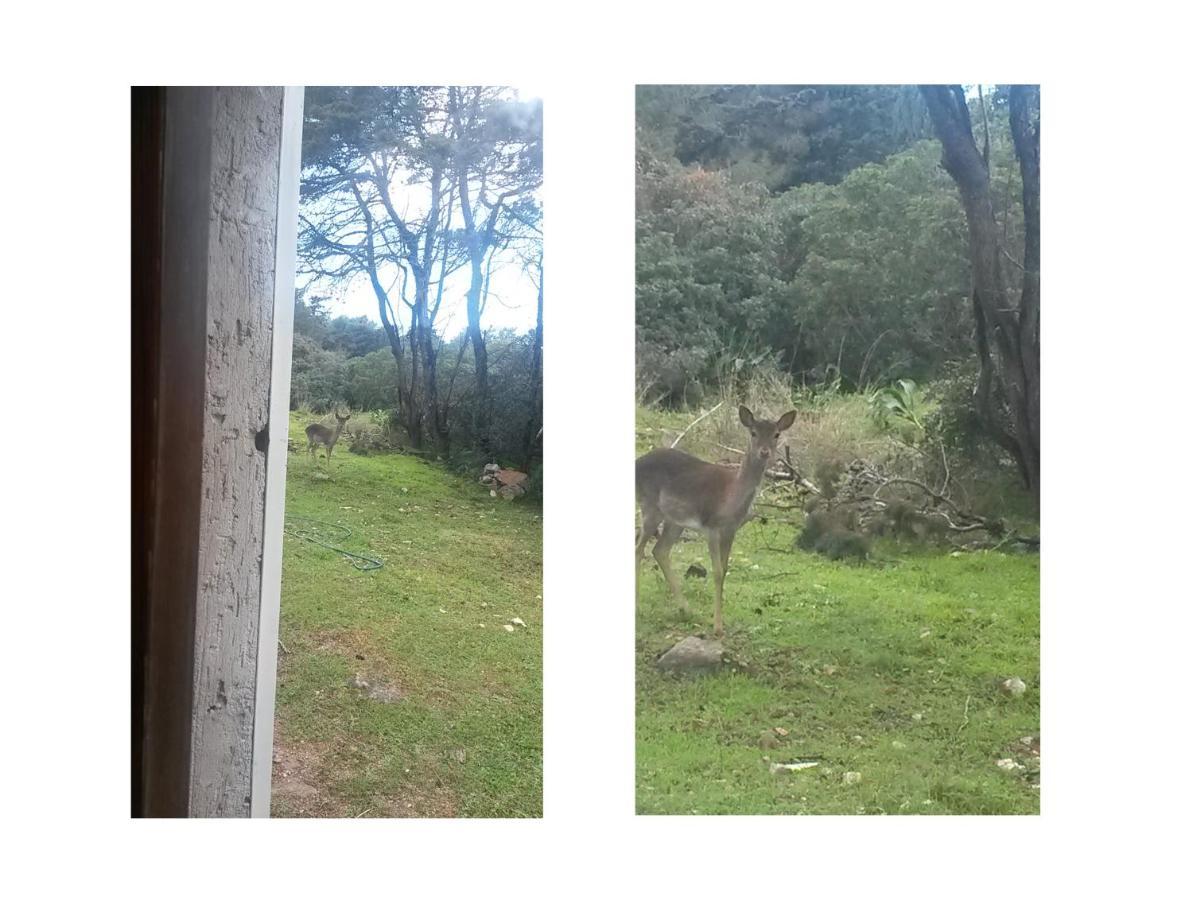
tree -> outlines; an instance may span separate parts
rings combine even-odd
[[[794,372],[823,371],[832,365],[849,386],[864,390],[869,382],[911,377],[928,380],[944,360],[967,354],[971,345],[972,320],[962,285],[968,278],[964,215],[950,179],[938,166],[939,150],[935,141],[922,141],[882,162],[857,167],[838,184],[806,184],[776,199],[779,232],[785,245],[798,250],[787,254],[797,265],[784,291],[790,299],[774,305],[776,319],[769,332],[779,338],[788,369]]]
[[[981,150],[975,140],[968,101],[961,85],[924,85],[920,88],[942,148],[942,164],[959,189],[968,227],[973,309],[980,372],[976,394],[978,411],[988,432],[1015,457],[1026,485],[1038,498],[1040,470],[1039,410],[1039,86],[1012,86],[1007,95],[1007,109],[1022,180],[1024,224],[1022,285],[1016,302],[1003,259],[1013,260],[1000,238],[990,177],[988,127]],[[984,96],[979,98],[984,123],[988,117]]]
[[[509,99],[507,89],[487,87],[449,87],[448,104],[452,128],[452,172],[463,224],[461,236],[471,270],[466,302],[469,339],[473,349],[476,388],[474,429],[482,452],[489,452],[492,401],[486,345],[481,322],[484,291],[494,252],[509,245],[527,227],[534,229],[538,214],[535,202],[528,196],[541,185],[542,159],[542,103],[524,103]]]
[[[527,262],[528,268],[532,269],[537,288],[537,314],[532,346],[529,403],[529,411],[523,436],[522,466],[524,471],[529,471],[534,457],[534,450],[543,426],[542,419],[543,386],[542,379],[543,315],[543,263],[542,244],[538,243],[536,256]]]
[[[307,273],[336,280],[366,274],[377,299],[379,314],[398,372],[398,415],[416,448],[430,439],[442,447],[448,442],[447,421],[438,397],[435,320],[442,302],[444,280],[462,261],[450,234],[455,186],[451,177],[451,141],[445,89],[430,87],[309,88],[305,112],[299,254]],[[396,310],[405,307],[410,322],[405,331]]]

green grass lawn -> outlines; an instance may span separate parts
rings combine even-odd
[[[301,452],[290,454],[285,512],[352,528],[344,548],[381,557],[384,568],[362,573],[332,551],[287,534],[284,548],[272,811],[275,816],[540,816],[542,807],[542,540],[540,507],[528,502],[491,499],[483,486],[416,457],[401,455],[356,456],[348,452],[346,438],[333,453],[330,469]],[[291,415],[290,436],[303,449],[309,417]],[[505,629],[515,617],[526,624]]]
[[[713,597],[711,579],[684,579],[693,617],[683,622],[652,559],[643,564],[637,615],[637,810],[649,814],[910,814],[1033,814],[1039,812],[1039,757],[1021,739],[1039,736],[1039,556],[992,552],[958,554],[886,543],[875,548],[878,561],[860,565],[835,562],[791,548],[798,529],[789,523],[752,521],[744,526],[735,545],[725,590],[725,647],[731,665],[704,677],[679,677],[658,672],[653,661],[685,635],[711,633]],[[707,545],[700,539],[679,543],[672,554],[677,574],[696,561],[709,568]],[[1026,682],[1027,691],[1017,699],[1000,692],[998,682],[1014,675]],[[816,767],[772,773],[771,764],[815,760]],[[995,763],[1010,758],[1023,767],[1005,771]]]

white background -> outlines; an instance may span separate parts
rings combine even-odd
[[[679,4],[434,4],[418,16],[412,4],[168,3],[9,6],[3,124],[7,297],[2,364],[8,422],[3,599],[5,880],[18,896],[93,895],[106,887],[127,896],[659,896],[900,896],[1173,895],[1187,848],[1188,774],[1189,532],[1180,520],[1189,501],[1189,154],[1187,32],[1160,3],[1137,2],[1115,11],[1025,3]],[[541,85],[546,105],[546,412],[545,819],[536,821],[128,821],[128,396],[128,84],[213,83],[504,83]],[[1043,816],[1030,818],[634,818],[633,813],[633,623],[631,545],[633,417],[633,86],[635,82],[921,82],[1042,82],[1044,430],[1043,565]]]

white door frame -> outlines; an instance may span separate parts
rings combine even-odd
[[[277,673],[285,487],[288,453],[288,436],[299,188],[300,183],[304,87],[284,88],[282,133],[279,161],[270,400],[270,430],[266,481],[259,637],[253,745],[251,812],[252,817],[270,816],[272,756]]]

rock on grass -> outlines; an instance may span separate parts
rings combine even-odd
[[[692,636],[683,639],[656,660],[656,666],[662,671],[684,674],[698,674],[707,673],[719,669],[723,661],[724,649],[720,642],[706,640]]]

